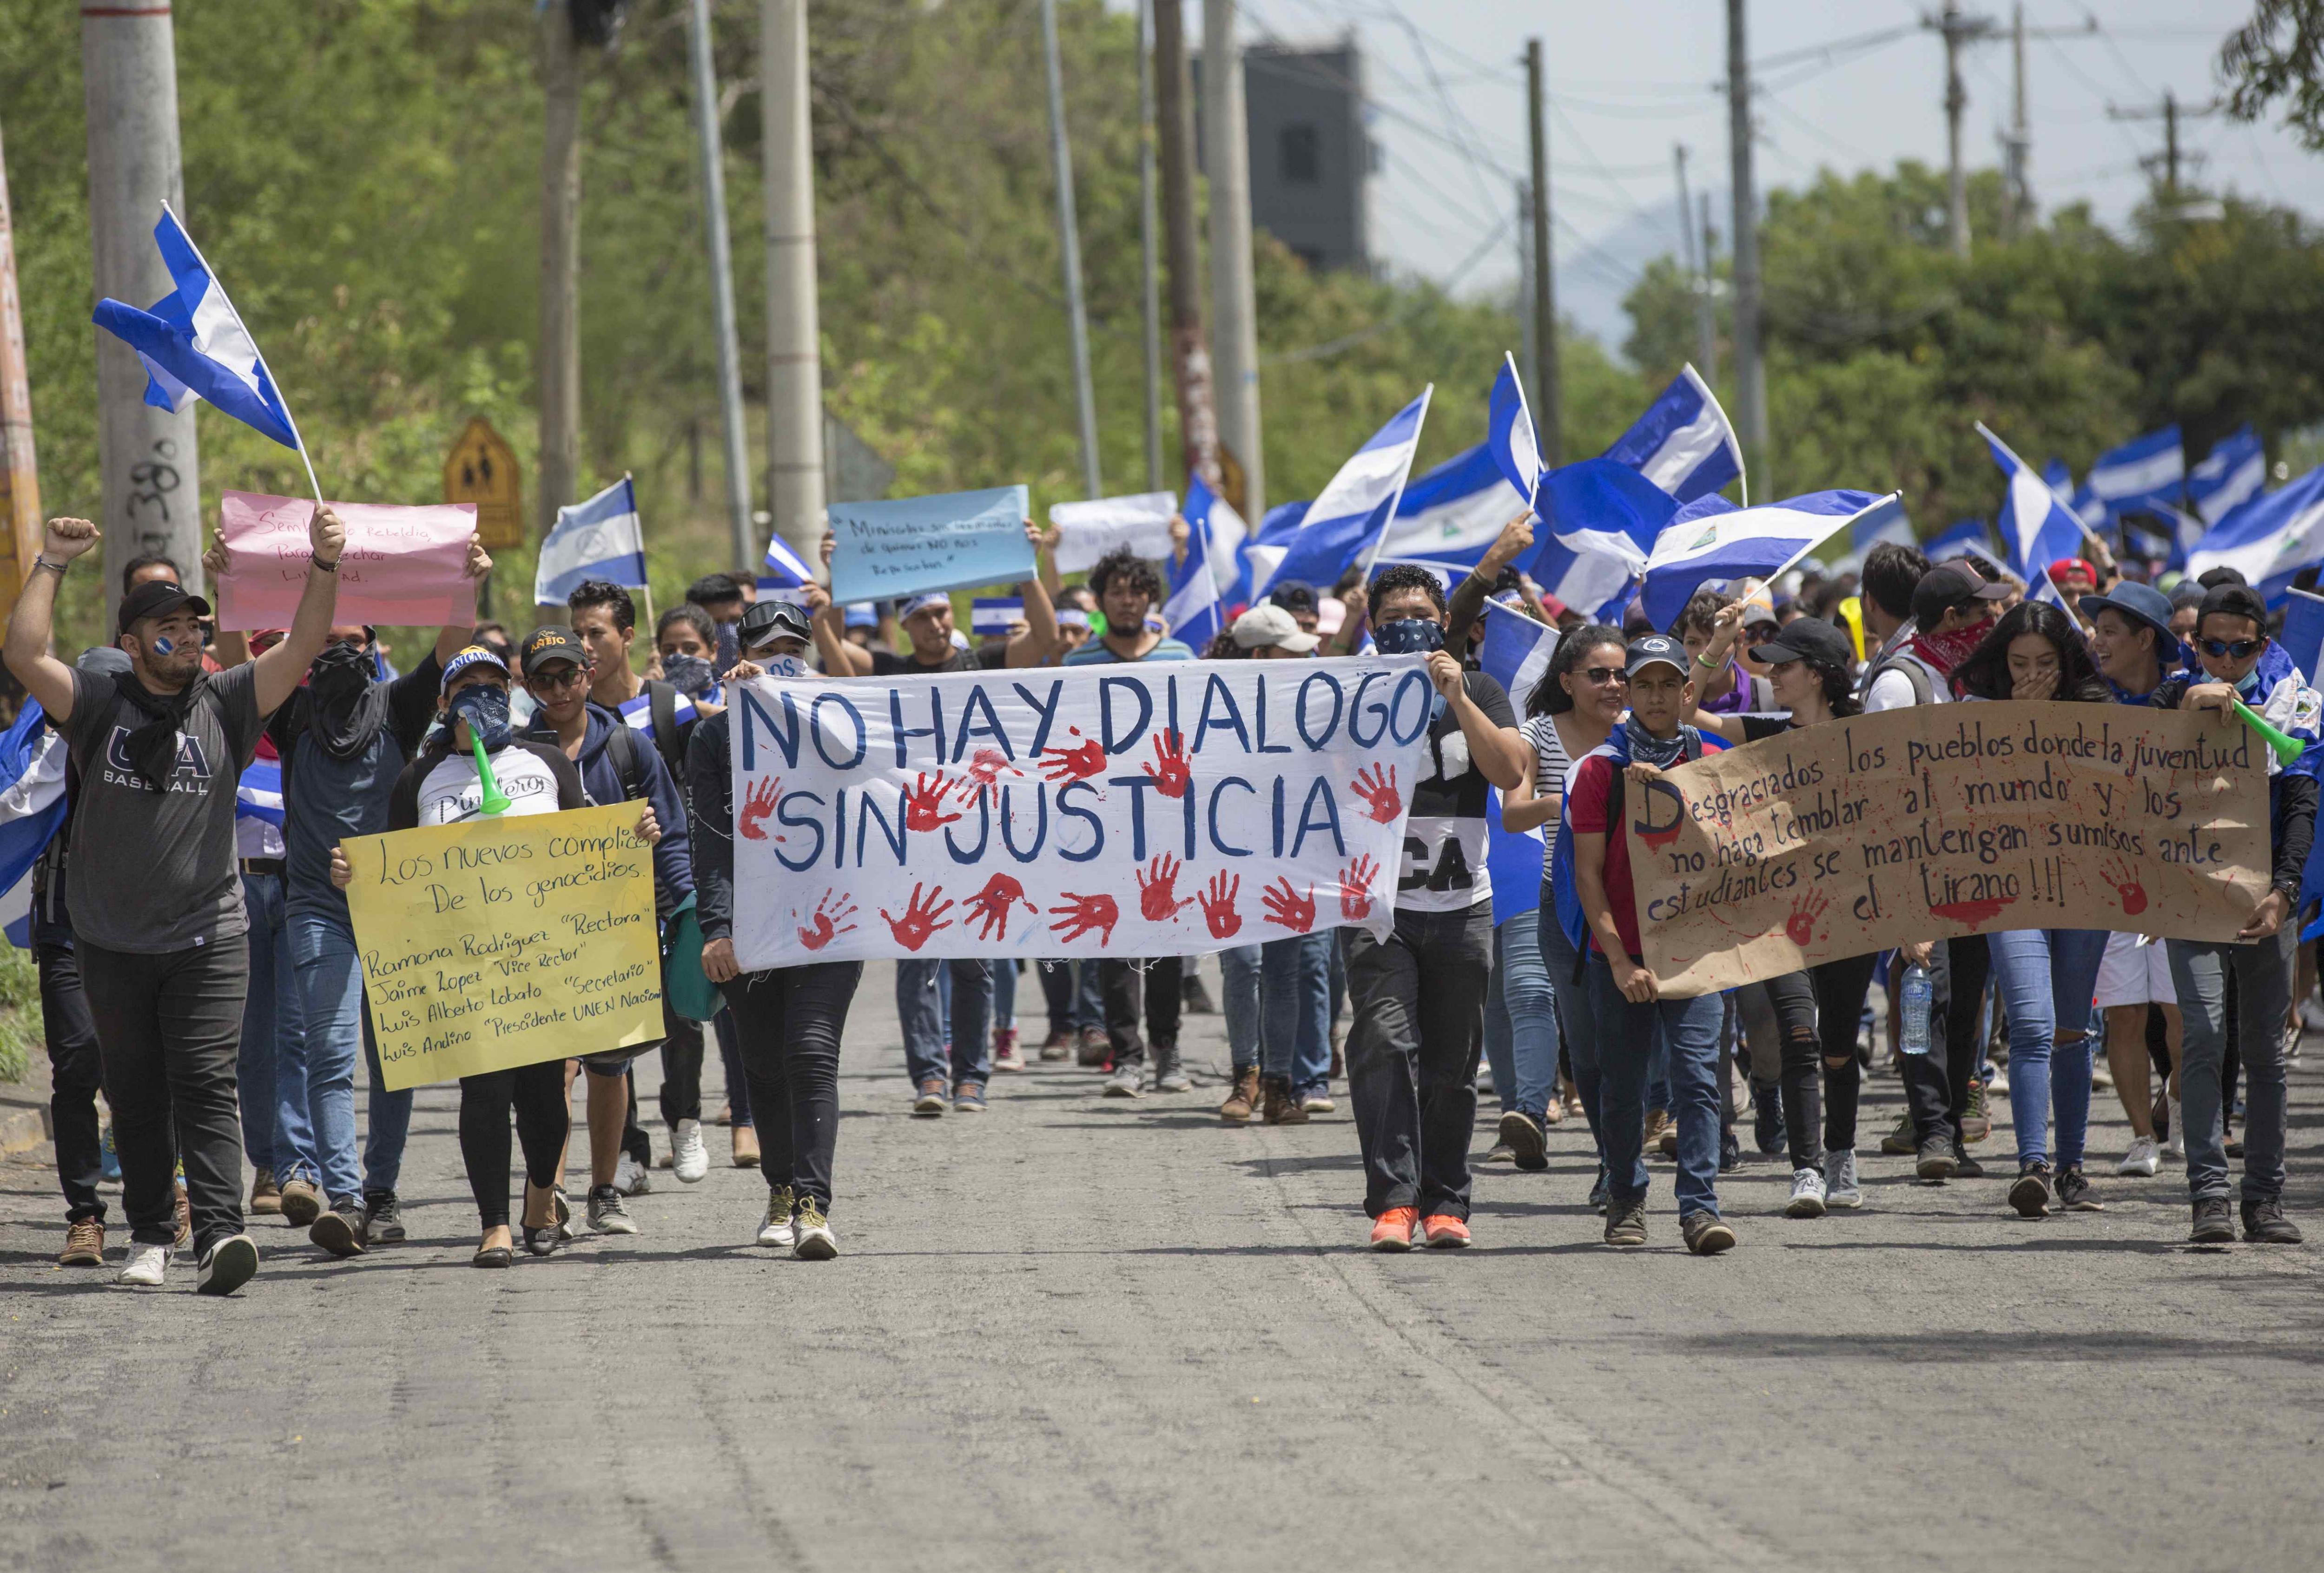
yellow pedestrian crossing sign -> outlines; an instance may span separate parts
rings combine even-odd
[[[477,526],[484,545],[489,551],[515,547],[525,544],[526,530],[521,511],[518,466],[511,446],[484,418],[473,418],[448,454],[444,467],[444,492],[447,502],[476,504]]]

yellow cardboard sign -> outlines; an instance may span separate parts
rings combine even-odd
[[[526,542],[526,527],[522,516],[519,470],[512,449],[489,423],[480,417],[473,419],[448,452],[444,465],[445,501],[451,503],[475,503],[477,508],[477,532],[488,551],[519,547]]]
[[[652,850],[636,832],[637,806],[624,803],[548,814],[494,816],[345,841],[355,877],[347,893],[385,1088],[395,1090],[464,1076],[653,1042],[663,1035]]]

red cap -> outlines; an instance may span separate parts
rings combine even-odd
[[[2067,557],[2055,560],[2048,568],[2048,576],[2054,587],[2062,588],[2067,575],[2077,572],[2095,588],[2098,576],[2089,561],[2078,557]]]

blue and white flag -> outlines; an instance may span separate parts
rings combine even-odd
[[[1643,577],[1639,603],[1655,630],[1669,630],[1697,589],[1709,583],[1773,578],[1812,552],[1820,543],[1863,520],[1876,522],[1886,513],[1901,513],[1900,493],[1879,496],[1853,489],[1817,492],[1757,508],[1737,509],[1711,494],[1680,511],[1657,543]]]
[[[180,412],[198,397],[285,446],[302,449],[298,431],[261,353],[222,287],[166,202],[153,236],[177,289],[146,311],[108,298],[99,302],[92,319],[135,351],[150,373],[144,403]]]
[[[632,478],[628,475],[583,503],[559,508],[555,524],[540,549],[536,575],[535,604],[550,605],[563,603],[585,581],[600,580],[632,588],[645,586],[647,576],[638,509]]]
[[[2190,554],[2199,546],[2209,530],[2205,520],[2197,515],[2168,504],[2155,504],[2153,513],[2170,527],[2170,534],[2161,556],[2167,569],[2184,569]]]
[[[2222,519],[2202,538],[2198,548],[2188,555],[2187,572],[2192,578],[2215,566],[2233,566],[2275,607],[2284,603],[2298,570],[2324,561],[2324,466],[2297,478],[2277,491],[2251,499]]]
[[[17,948],[30,948],[29,920],[32,867],[63,823],[67,810],[65,788],[67,752],[62,736],[45,726],[44,711],[37,700],[28,698],[14,724],[0,738],[0,924]]]
[[[1228,604],[1212,565],[1222,557],[1218,544],[1222,538],[1239,539],[1247,531],[1232,507],[1214,494],[1197,474],[1190,473],[1181,516],[1187,521],[1188,532],[1185,558],[1172,567],[1169,592],[1162,611],[1172,634],[1199,652],[1225,627],[1224,614]]]
[[[1859,571],[1864,558],[1876,545],[1885,542],[1917,547],[1919,540],[1902,504],[1893,509],[1870,511],[1849,525],[1845,552],[1830,563],[1829,572],[1835,573]]]
[[[1583,555],[1599,554],[1616,560],[1631,575],[1642,573],[1659,537],[1680,509],[1681,501],[1637,471],[1614,459],[1601,456],[1563,466],[1545,474],[1535,508],[1552,540]],[[1529,566],[1534,577],[1545,582],[1548,575]]]
[[[1515,492],[1530,502],[1538,491],[1544,470],[1535,427],[1513,357],[1505,352],[1504,362],[1489,394],[1487,444],[1500,474]]]
[[[2205,526],[2217,524],[2232,510],[2262,492],[2267,473],[2263,443],[2248,423],[2215,445],[2207,457],[2189,473],[2186,482],[2186,501]]]
[[[1978,518],[1960,520],[1924,543],[1922,549],[1932,564],[1950,560],[1980,551],[1990,557],[1990,535],[1986,522]]]
[[[651,695],[642,689],[639,694],[618,706],[618,712],[624,724],[650,737],[652,731]],[[684,727],[698,719],[698,713],[692,698],[681,692],[676,694],[673,718],[674,726]]]
[[[1290,534],[1286,553],[1264,580],[1254,580],[1256,592],[1280,579],[1329,587],[1351,564],[1377,554],[1403,493],[1433,391],[1433,384],[1374,434],[1342,466],[1306,511],[1297,529]]]
[[[2091,495],[2106,508],[2108,519],[2118,520],[2126,512],[2150,511],[2153,503],[2181,501],[2186,468],[2180,428],[2175,424],[2102,454],[2090,468],[2087,483]]]
[[[779,533],[771,537],[763,559],[762,571],[756,581],[760,591],[797,590],[817,581],[817,575]]]
[[[1748,505],[1748,484],[1739,442],[1711,388],[1689,363],[1641,417],[1603,455],[1634,471],[1683,503],[1720,491],[1730,481],[1744,481],[1743,496]]]
[[[1537,547],[1525,570],[1544,593],[1595,622],[1618,625],[1637,587],[1637,577],[1624,561],[1599,553],[1579,553],[1553,538]]]
[[[1376,560],[1419,558],[1474,567],[1509,520],[1527,511],[1528,498],[1508,483],[1489,444],[1480,444],[1409,481]]]
[[[237,819],[251,819],[281,830],[284,822],[282,768],[279,759],[254,758],[243,770],[237,782],[235,814]]]
[[[2324,667],[2324,597],[2310,592],[2293,589],[2288,592],[2282,630],[2277,640],[2292,659],[2296,668],[2314,685],[2319,667]]]
[[[1557,630],[1490,600],[1486,603],[1483,636],[1477,648],[1480,668],[1502,685],[1515,711],[1524,713],[1558,643]],[[1488,860],[1492,879],[1495,925],[1537,906],[1545,845],[1543,831],[1512,832],[1501,821],[1501,794],[1489,791]]]
[[[2000,536],[2013,569],[2037,596],[2047,584],[2047,565],[2060,558],[2080,555],[2084,536],[2080,522],[2049,484],[1981,422],[1975,428],[1986,440],[1997,465],[2008,481],[1997,522]]]
[[[1019,597],[976,597],[972,600],[970,627],[972,634],[980,637],[1007,637],[1014,624],[1027,621],[1023,599]]]

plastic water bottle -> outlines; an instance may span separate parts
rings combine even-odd
[[[1925,1055],[1931,1049],[1930,1023],[1932,989],[1929,974],[1924,967],[1915,964],[1906,969],[1901,987],[1902,1042],[1899,1046],[1903,1054]]]

